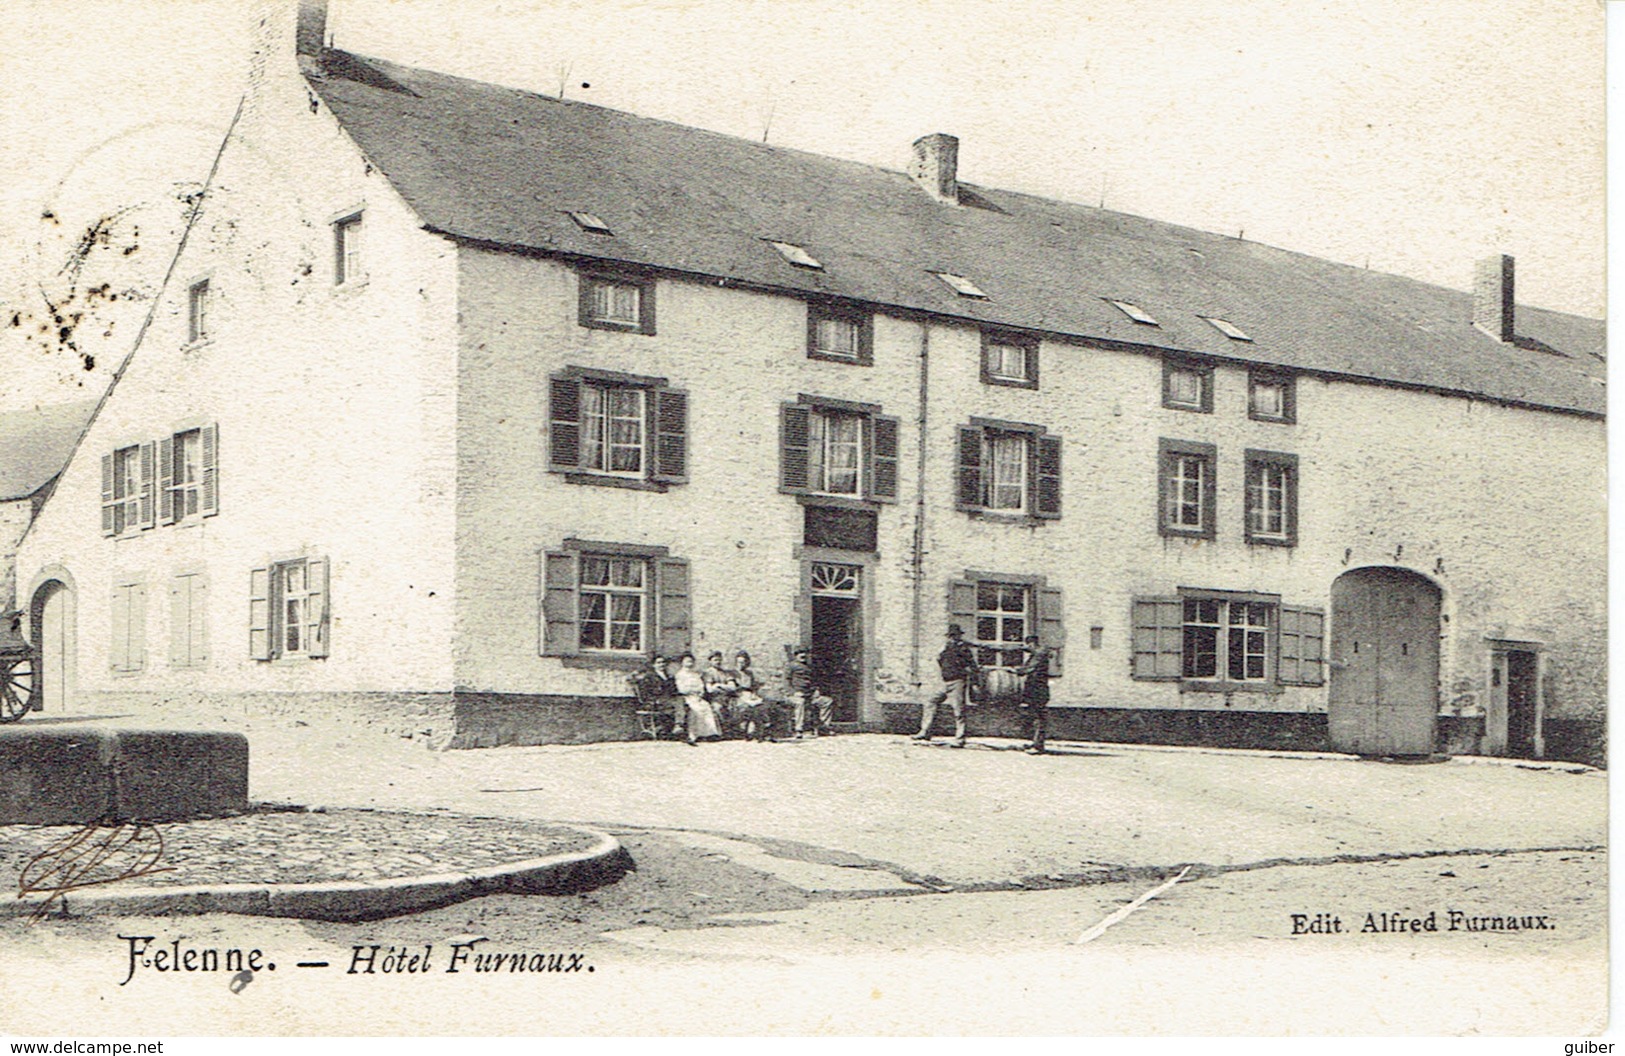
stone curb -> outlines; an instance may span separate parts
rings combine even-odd
[[[43,911],[50,917],[105,915],[188,915],[220,913],[341,921],[360,921],[423,911],[483,895],[499,893],[564,894],[624,872],[632,860],[618,839],[606,833],[576,825],[562,826],[594,837],[594,845],[583,851],[553,855],[476,869],[367,881],[198,885],[73,891],[55,898],[41,893],[0,900],[0,916],[29,916]]]

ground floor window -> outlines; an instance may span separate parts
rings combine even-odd
[[[1206,688],[1260,690],[1284,684],[1321,685],[1324,614],[1321,610],[1282,604],[1278,596],[1190,589],[1176,596],[1135,598],[1133,605],[1133,677],[1141,680],[1181,680],[1194,689]]]
[[[138,582],[126,582],[114,585],[111,597],[111,622],[108,653],[110,670],[116,674],[133,674],[145,669],[146,585]]]
[[[985,667],[1016,667],[1022,662],[1019,649],[1029,632],[1032,604],[1032,587],[1022,584],[985,581],[977,583],[976,615],[972,640],[978,647],[978,661]]]
[[[258,659],[322,658],[328,656],[329,614],[329,564],[326,558],[300,557],[275,562],[251,572],[250,625],[251,656]]]
[[[206,610],[207,594],[207,577],[200,572],[177,575],[170,584],[170,666],[178,668],[194,668],[206,666],[207,658]]]
[[[1036,635],[1052,652],[1051,670],[1057,677],[1060,673],[1060,656],[1065,640],[1064,611],[1061,589],[1048,585],[1044,577],[1004,572],[967,570],[964,579],[953,579],[949,584],[947,623],[960,626],[968,643],[976,648],[978,663],[985,668],[1015,668],[1024,661],[1022,650],[1025,637]]]
[[[690,648],[688,562],[671,556],[664,547],[567,539],[562,549],[543,554],[540,638],[542,654],[573,658],[586,664],[638,662],[654,653],[674,655]]]

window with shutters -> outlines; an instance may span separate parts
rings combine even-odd
[[[1029,635],[1037,635],[1043,645],[1053,650],[1052,675],[1060,675],[1060,653],[1065,637],[1060,588],[1048,586],[1045,577],[967,570],[964,579],[950,582],[948,623],[959,625],[977,651],[978,663],[985,668],[1013,669],[1023,663],[1023,641]]]
[[[897,501],[900,420],[879,413],[878,406],[803,395],[797,403],[781,405],[781,488],[783,492],[807,496],[813,501],[824,499],[865,502]]]
[[[1165,535],[1212,539],[1216,534],[1215,505],[1216,488],[1215,481],[1216,449],[1214,445],[1164,439],[1160,441],[1158,529]]]
[[[1213,370],[1211,366],[1176,359],[1165,359],[1163,365],[1163,407],[1173,409],[1211,414],[1213,407]]]
[[[1061,511],[1061,438],[1046,433],[1041,426],[972,418],[972,424],[959,427],[956,506],[965,511],[1020,518],[1058,519]]]
[[[873,327],[872,314],[861,309],[830,303],[814,303],[808,304],[808,358],[869,365],[873,364]]]
[[[660,547],[566,539],[561,550],[544,553],[541,574],[541,655],[565,657],[581,666],[616,666],[625,662],[640,663],[656,652],[669,657],[690,649],[688,563]]]
[[[585,327],[653,335],[655,332],[654,300],[655,286],[653,278],[642,274],[584,271],[580,276],[579,323]]]
[[[250,622],[250,652],[255,659],[314,659],[329,656],[330,601],[329,562],[326,558],[302,557],[274,562],[251,572]]]
[[[1248,450],[1245,457],[1246,476],[1245,525],[1245,538],[1250,543],[1275,546],[1294,546],[1297,540],[1297,458],[1293,454]]]
[[[1135,598],[1133,605],[1133,678],[1144,680],[1180,681],[1189,690],[1240,691],[1270,691],[1281,685],[1322,685],[1324,615],[1320,610],[1282,605],[1278,596],[1232,592],[1182,589],[1178,596]]]
[[[1256,370],[1249,373],[1249,417],[1254,420],[1289,424],[1296,422],[1295,383],[1291,375]]]
[[[1038,341],[1022,335],[984,331],[982,335],[982,353],[981,380],[987,384],[1031,388],[1038,388]]]
[[[155,526],[155,475],[157,456],[156,445],[148,442],[119,448],[102,457],[102,535],[113,537]]]
[[[178,431],[158,442],[159,486],[159,520],[164,524],[182,523],[191,519],[216,515],[219,511],[218,427],[212,424]]]
[[[207,666],[207,578],[201,571],[178,574],[170,583],[170,666],[176,668],[201,668]]]
[[[358,284],[365,280],[364,259],[362,255],[363,239],[363,214],[356,212],[334,222],[334,282],[340,286]]]
[[[667,386],[665,379],[573,368],[550,378],[549,469],[565,474],[571,482],[657,489],[687,481],[687,393]]]
[[[145,669],[146,586],[139,582],[121,582],[113,587],[110,607],[111,623],[108,644],[109,667],[113,674],[129,675],[141,672]]]

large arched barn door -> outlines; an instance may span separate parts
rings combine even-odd
[[[1329,735],[1333,749],[1367,755],[1426,755],[1434,750],[1439,668],[1440,595],[1437,587],[1423,576],[1397,568],[1363,568],[1344,573],[1333,583],[1331,595],[1331,669],[1328,707]]]

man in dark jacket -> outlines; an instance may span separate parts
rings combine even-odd
[[[964,712],[969,686],[978,675],[979,669],[974,648],[963,641],[963,630],[958,624],[952,624],[946,629],[947,643],[937,659],[944,687],[927,700],[923,707],[921,729],[912,739],[926,742],[931,739],[930,731],[939,705],[946,701],[952,708],[956,733],[950,743],[952,747],[961,748],[965,746],[965,723]]]
[[[1029,635],[1024,640],[1026,655],[1023,662],[1016,670],[1022,678],[1021,706],[1028,709],[1033,739],[1026,750],[1029,754],[1044,754],[1046,750],[1047,708],[1050,698],[1049,683],[1053,650],[1041,645],[1037,636]]]
[[[798,738],[805,736],[809,704],[816,709],[813,734],[828,733],[832,717],[832,700],[817,691],[807,649],[795,649],[792,660],[785,670],[785,679],[788,691],[788,699],[792,706],[793,735]]]
[[[650,667],[639,670],[630,678],[640,710],[654,712],[670,709],[672,713],[671,724],[672,732],[679,732],[685,726],[686,707],[681,697],[677,695],[674,684],[667,672],[667,662],[664,657],[656,655],[651,658]]]

